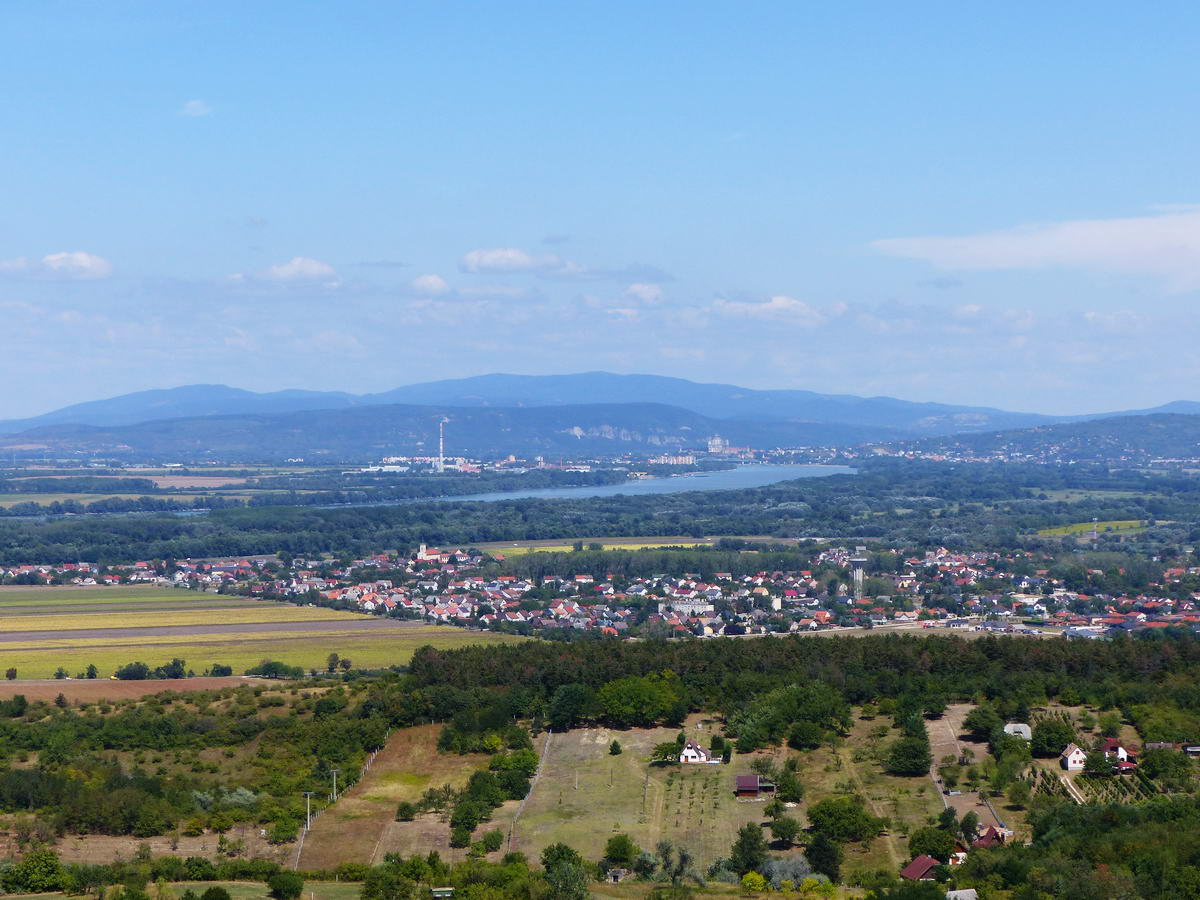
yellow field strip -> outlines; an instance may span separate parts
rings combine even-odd
[[[396,641],[411,641],[426,637],[433,639],[446,633],[448,629],[412,630],[378,628],[369,630],[332,628],[316,630],[293,630],[216,633],[109,636],[97,638],[50,639],[0,642],[0,660],[7,651],[125,646],[182,646],[205,643],[217,644],[227,642],[231,644],[293,639],[307,641],[313,639],[347,636],[368,638],[386,644],[389,637]]]
[[[57,630],[128,628],[155,626],[264,624],[287,622],[325,621],[348,620],[357,614],[316,607],[291,607],[272,605],[260,609],[230,610],[225,609],[170,611],[160,616],[148,617],[147,612],[137,611],[114,613],[51,614],[36,617],[36,627],[29,616],[0,618],[0,631]]]

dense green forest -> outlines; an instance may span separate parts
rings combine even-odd
[[[670,687],[672,696],[651,706],[677,710],[675,698],[681,698],[684,709],[707,709],[729,716],[742,711],[751,699],[786,684],[818,682],[836,688],[848,703],[859,704],[907,695],[925,695],[964,700],[994,700],[1027,708],[1061,697],[1106,708],[1123,708],[1133,721],[1145,723],[1151,740],[1191,740],[1200,736],[1200,640],[1189,632],[1170,629],[1100,642],[1045,641],[988,637],[975,640],[939,636],[894,634],[828,638],[794,637],[692,641],[590,642],[534,642],[443,651],[422,647],[410,663],[411,678],[424,689],[469,684],[476,690],[498,690],[519,699],[518,708],[534,709],[539,699],[552,705],[560,690],[595,693],[621,678],[658,678]]]
[[[144,558],[187,558],[287,551],[299,554],[359,555],[384,549],[407,548],[421,542],[461,545],[489,541],[618,536],[735,535],[812,536],[895,542],[913,546],[983,547],[1060,546],[1062,540],[1036,536],[1038,529],[1083,521],[1134,519],[1148,523],[1139,533],[1125,537],[1151,547],[1173,547],[1200,540],[1200,480],[1189,476],[1109,471],[1102,467],[939,463],[873,459],[861,465],[860,474],[792,481],[756,489],[565,500],[413,503],[396,506],[335,509],[280,507],[220,510],[199,516],[150,515],[0,521],[0,564],[76,561],[120,562]]]

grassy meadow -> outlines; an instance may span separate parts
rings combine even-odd
[[[648,761],[655,744],[673,741],[679,729],[660,728],[617,730],[591,727],[554,735],[541,747],[544,757],[543,770],[514,825],[517,804],[510,803],[497,812],[493,826],[512,833],[512,847],[535,859],[548,844],[563,840],[589,858],[602,857],[605,843],[615,833],[628,833],[640,847],[649,848],[664,839],[689,847],[702,868],[727,853],[741,825],[762,820],[765,803],[739,802],[733,795],[733,776],[748,772],[748,759],[736,757],[731,765],[651,766]],[[698,716],[688,721],[688,734],[707,746],[713,732],[711,725],[702,725]],[[622,754],[610,756],[609,747],[614,738],[622,745]]]
[[[446,859],[464,859],[466,850],[449,848],[449,826],[435,814],[422,816],[411,822],[395,822],[396,807],[400,801],[417,801],[426,789],[448,784],[456,788],[464,787],[473,772],[488,765],[488,757],[482,754],[466,755],[438,752],[436,742],[442,726],[428,725],[398,730],[394,732],[366,775],[318,818],[306,840],[300,862],[303,869],[331,868],[344,861],[380,863],[386,853],[425,854],[435,849]]]

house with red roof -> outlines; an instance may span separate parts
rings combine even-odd
[[[934,880],[934,872],[942,863],[930,856],[922,854],[914,859],[900,871],[900,877],[911,881]]]

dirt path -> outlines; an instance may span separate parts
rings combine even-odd
[[[874,815],[881,818],[888,818],[887,813],[879,807],[871,797],[870,792],[862,780],[852,757],[852,753],[847,747],[842,747],[837,751],[842,763],[844,771],[848,771],[857,789],[856,793],[865,798]],[[890,829],[883,839],[893,868],[897,868],[908,859],[901,854],[895,843],[895,839]]]
[[[951,753],[959,759],[963,753],[963,745],[958,736],[958,728],[964,715],[972,707],[965,705],[957,705],[949,709],[944,717],[929,724],[929,728],[933,761],[930,772],[931,780],[945,807],[952,808],[960,819],[968,812],[975,812],[981,829],[991,826],[1004,827],[991,808],[985,801],[982,794],[978,791],[962,790],[958,795],[950,796],[944,792],[945,786],[938,777],[937,768],[942,757]]]
[[[1073,779],[1060,773],[1058,776],[1060,780],[1064,785],[1072,798],[1077,804],[1086,805],[1086,799],[1076,786]]]

